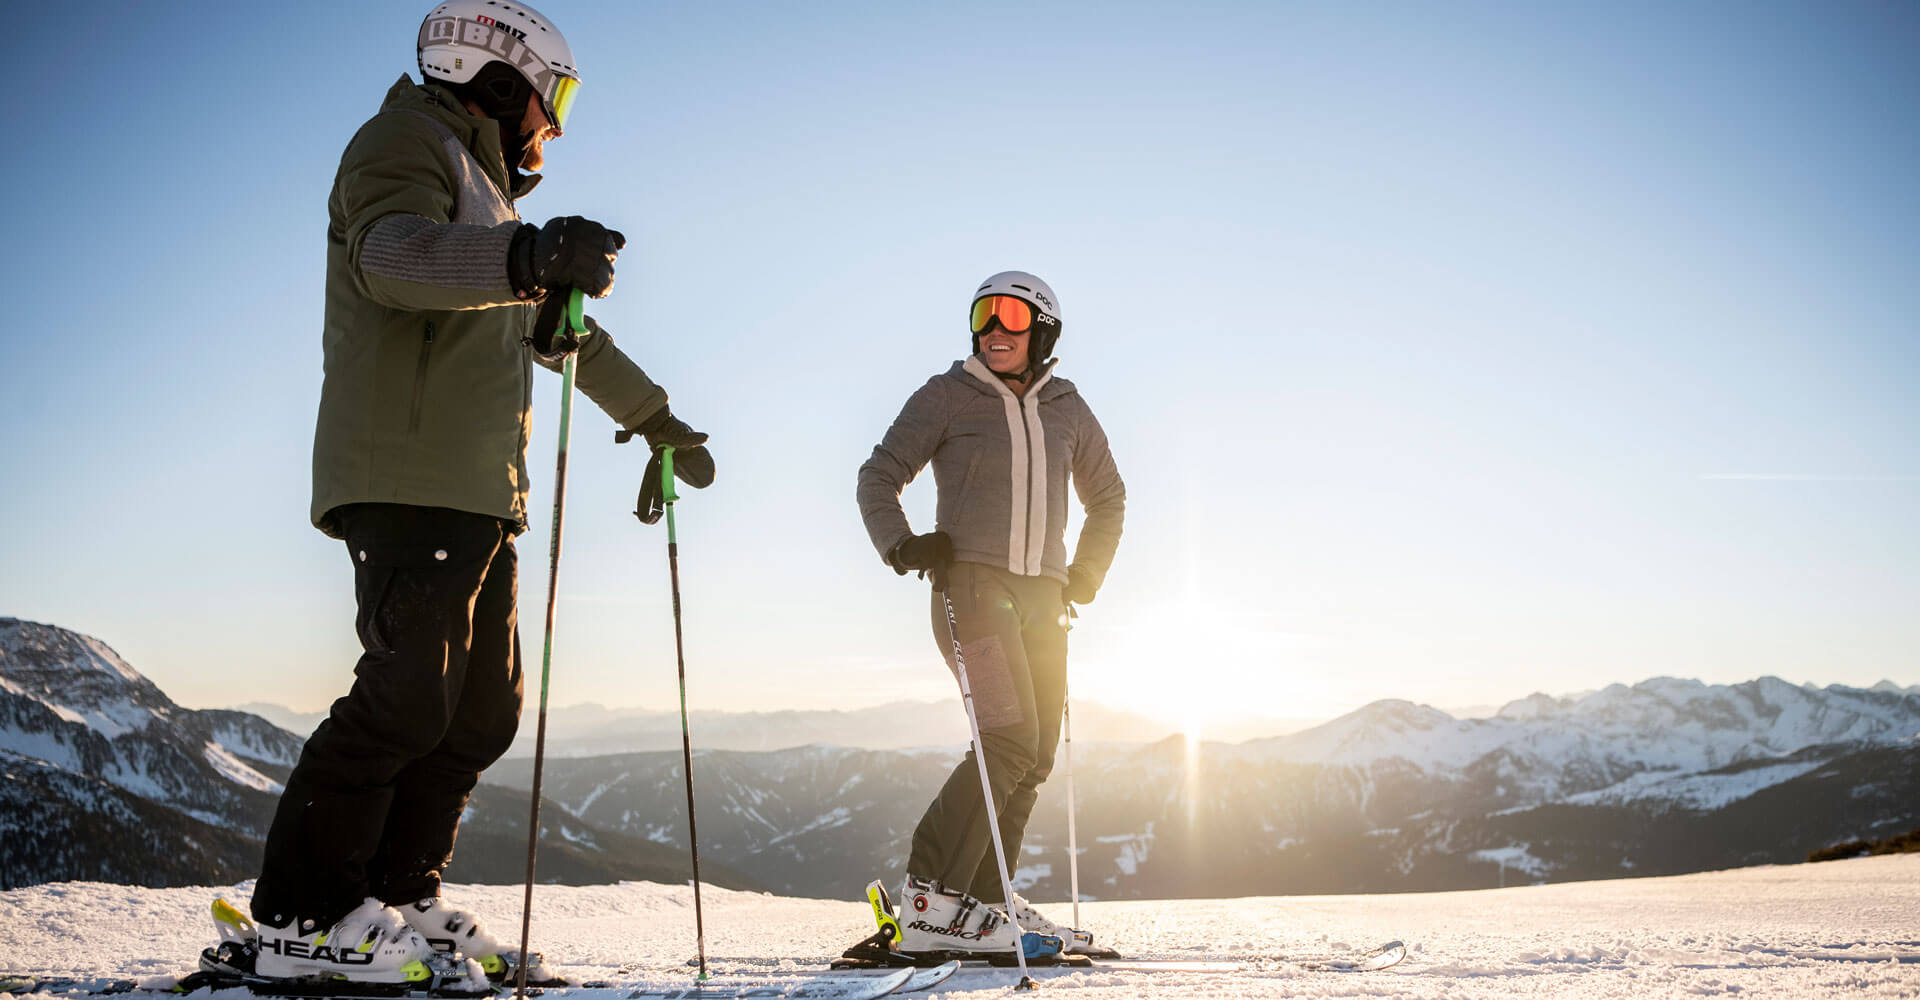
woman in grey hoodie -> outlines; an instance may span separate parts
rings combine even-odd
[[[898,574],[914,569],[932,580],[931,617],[935,642],[954,670],[947,609],[949,598],[980,731],[979,745],[958,765],[915,829],[902,896],[900,951],[1004,951],[1014,945],[974,753],[984,753],[1005,856],[1015,859],[1040,786],[1052,769],[1065,703],[1068,604],[1091,602],[1109,570],[1121,533],[1126,493],[1104,433],[1074,384],[1053,375],[1052,351],[1061,331],[1059,302],[1045,282],[1026,272],[1008,271],[991,276],[975,291],[970,312],[971,354],[914,392],[859,473],[857,495],[867,530],[881,556]],[[937,486],[936,530],[915,535],[900,505],[901,490],[931,461]],[[1024,931],[1058,936],[1069,950],[1091,948],[1091,936],[1052,923],[1016,895],[1013,914]],[[1071,561],[1065,546],[1069,480],[1086,514]]]

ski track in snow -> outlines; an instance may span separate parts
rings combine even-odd
[[[1036,970],[1044,992],[1071,990],[1076,1000],[1210,997],[1364,998],[1580,998],[1920,998],[1920,854],[1756,868],[1702,874],[1450,893],[1082,903],[1082,918],[1100,939],[1136,957],[1244,960],[1249,968],[1228,975]],[[207,907],[214,894],[244,903],[252,886],[159,889],[67,882],[0,892],[0,971],[63,975],[144,977],[185,973],[213,935]],[[604,978],[658,989],[690,985],[694,941],[690,888],[649,883],[584,887],[539,886],[534,901],[534,946],[574,982]],[[798,899],[705,888],[708,965],[720,977],[814,968],[873,928],[865,903]],[[1310,957],[1359,952],[1394,937],[1409,943],[1409,958],[1391,971],[1357,974],[1318,972],[1260,960],[1265,954]],[[448,896],[485,914],[494,930],[510,934],[519,922],[522,889],[509,886],[449,886]],[[940,996],[1002,997],[1016,977],[1010,970],[969,970],[936,991]],[[1057,903],[1044,908],[1063,919],[1070,907]]]

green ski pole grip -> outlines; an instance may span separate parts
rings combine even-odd
[[[566,314],[566,322],[568,331],[577,337],[585,336],[589,332],[584,322],[584,293],[577,287],[571,289]]]
[[[661,446],[662,460],[663,499],[666,504],[672,504],[678,500],[675,489],[674,462],[674,446],[668,445]]]

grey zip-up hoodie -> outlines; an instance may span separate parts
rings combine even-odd
[[[1098,588],[1109,569],[1122,531],[1126,491],[1102,428],[1072,382],[1044,373],[1023,397],[1015,395],[977,356],[960,361],[916,390],[858,473],[857,498],[870,539],[883,557],[912,533],[900,503],[900,493],[931,460],[937,488],[936,529],[951,535],[957,560],[1003,567],[1014,574],[1068,580],[1065,534],[1068,478],[1086,512],[1073,560]]]

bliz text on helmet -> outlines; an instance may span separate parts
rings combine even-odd
[[[484,49],[518,69],[540,93],[549,93],[553,83],[553,72],[544,59],[522,43],[523,33],[496,22],[484,23],[446,16],[428,18],[421,26],[418,42],[422,49],[432,45],[459,45]]]

